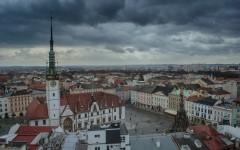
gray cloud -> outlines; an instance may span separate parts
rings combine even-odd
[[[8,0],[1,0],[0,3],[0,53],[2,57],[5,49],[26,49],[15,53],[19,57],[23,58],[30,57],[37,54],[30,50],[40,46],[47,46],[49,41],[50,12],[52,10],[54,17],[54,38],[56,46],[64,47],[68,47],[63,53],[71,54],[79,52],[73,49],[79,49],[83,47],[95,48],[95,50],[104,49],[123,54],[127,53],[155,51],[160,54],[164,54],[183,53],[190,56],[227,55],[234,53],[238,54],[240,50],[238,44],[240,41],[239,37],[240,33],[240,1],[236,0],[210,0],[212,1],[205,0],[199,1],[185,0],[181,1],[177,0],[163,0],[159,1],[153,0],[102,0],[98,1],[86,0],[71,0],[67,1],[61,0],[23,0],[10,1]]]

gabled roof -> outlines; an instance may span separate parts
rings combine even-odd
[[[37,144],[31,144],[34,139],[41,133],[43,132],[51,134],[53,128],[56,128],[53,126],[20,126],[18,130],[16,132],[17,136],[11,141],[14,142],[26,142],[29,147],[29,150],[34,150],[40,146]]]
[[[155,86],[145,85],[141,87],[138,91],[139,92],[148,93],[152,94],[154,91],[156,87]]]
[[[200,79],[208,85],[214,85],[214,82],[213,82],[207,78],[202,78]]]
[[[172,92],[173,88],[174,87],[166,87],[160,86],[156,86],[153,92],[155,93],[160,91],[161,92],[165,95],[168,96],[168,94]]]
[[[47,119],[48,117],[48,111],[47,107],[46,98],[44,97],[36,99],[35,99],[28,105],[27,110],[27,118],[30,120],[43,119]]]

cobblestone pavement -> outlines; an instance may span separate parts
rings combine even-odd
[[[173,121],[174,121],[172,116],[166,116],[152,112],[130,106],[126,106],[126,113],[125,124],[128,130],[130,135],[139,135],[159,133],[168,129],[172,127]]]

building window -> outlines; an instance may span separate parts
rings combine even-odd
[[[100,150],[100,147],[95,147],[95,150]]]
[[[87,113],[85,113],[85,117],[87,117]]]
[[[46,120],[43,120],[43,125],[46,125]]]
[[[78,123],[78,129],[82,128],[81,127],[81,123]]]
[[[124,136],[122,137],[121,138],[121,142],[125,142],[125,136]]]
[[[100,138],[100,135],[98,134],[99,135],[95,135],[95,138]]]
[[[53,93],[53,97],[55,97],[55,93]]]
[[[114,108],[114,112],[116,112],[116,108]]]
[[[35,126],[38,126],[38,121],[35,121]]]

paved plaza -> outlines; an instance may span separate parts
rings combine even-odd
[[[151,134],[163,132],[172,127],[173,121],[174,121],[172,116],[166,116],[152,112],[130,106],[126,106],[126,115],[125,124],[128,130],[130,135],[134,135]]]

